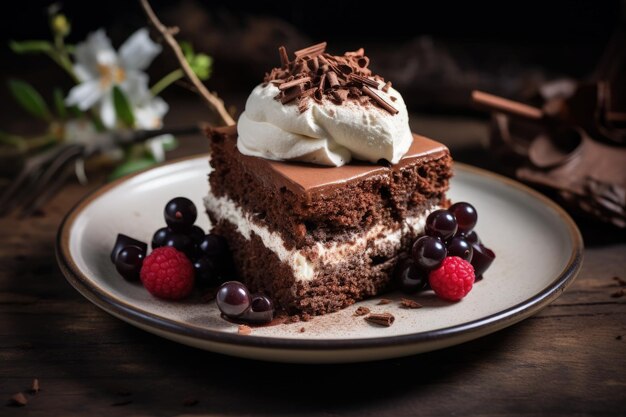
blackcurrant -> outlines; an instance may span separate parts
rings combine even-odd
[[[455,217],[458,226],[458,230],[461,232],[466,233],[472,230],[475,226],[478,218],[476,209],[470,204],[466,202],[458,202],[449,207],[448,211]]]
[[[220,259],[228,254],[228,245],[226,240],[224,237],[210,233],[210,234],[205,235],[199,244],[199,249],[206,255],[214,259]]]
[[[235,281],[228,281],[220,286],[216,295],[216,302],[219,309],[224,315],[230,318],[236,318],[240,316],[250,308],[251,298],[248,289],[242,283]]]
[[[439,238],[428,236],[422,236],[414,242],[412,249],[412,256],[414,261],[424,270],[432,270],[439,267],[447,255],[447,251],[445,246]]]
[[[427,272],[421,269],[413,260],[409,258],[402,261],[395,270],[395,280],[400,290],[407,293],[412,293],[426,289],[428,285],[428,276]]]
[[[457,224],[453,215],[447,210],[440,209],[433,212],[427,217],[425,228],[426,235],[434,237],[438,237],[445,241],[456,233],[457,229]]]
[[[159,229],[154,233],[151,244],[152,245],[152,249],[155,249],[159,247],[165,246],[166,242],[171,235],[173,234],[172,230],[167,227],[164,227]]]
[[[448,256],[456,256],[461,258],[467,261],[471,261],[473,253],[472,245],[463,237],[459,236],[455,236],[447,242],[447,250]]]
[[[185,254],[189,257],[193,257],[195,248],[191,239],[188,235],[180,233],[173,233],[168,236],[165,242],[164,246],[170,246]]]
[[[126,280],[133,281],[138,281],[145,254],[142,249],[136,246],[127,246],[121,250],[117,256],[115,264],[117,270]]]
[[[169,201],[165,207],[164,212],[164,217],[167,224],[173,231],[180,232],[189,232],[191,229],[197,217],[197,211],[196,207],[192,201],[184,197],[178,197]]]

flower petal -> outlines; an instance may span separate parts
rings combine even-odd
[[[69,106],[77,106],[79,109],[84,111],[90,108],[101,98],[103,93],[98,80],[90,80],[77,85],[70,90],[68,96],[65,100],[65,103]]]
[[[100,104],[100,116],[101,120],[105,127],[110,129],[115,127],[116,121],[116,114],[114,105],[113,101],[113,97],[112,90],[103,95],[102,100]]]
[[[169,109],[169,107],[165,101],[159,97],[157,97],[135,107],[134,111],[137,128],[150,129],[157,129],[162,127],[163,123],[162,119]]]
[[[99,77],[98,64],[108,65],[113,59],[116,63],[117,59],[116,54],[111,44],[110,40],[106,35],[104,28],[89,34],[85,41],[77,45],[74,55],[76,64],[75,69],[79,64],[82,68],[77,71],[77,75],[81,81]],[[90,75],[87,79],[86,75]]]
[[[148,86],[148,76],[144,73],[134,70],[130,70],[126,72],[126,77],[120,86],[120,87],[124,92],[131,103],[136,104],[144,102],[150,98],[150,94]]]
[[[150,39],[147,28],[143,28],[138,30],[126,40],[119,50],[120,63],[125,70],[131,69],[138,70],[145,70],[153,60],[162,50],[161,46]]]

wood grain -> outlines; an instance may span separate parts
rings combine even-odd
[[[1,406],[0,416],[43,415],[83,416],[138,415],[163,416],[188,414],[227,415],[268,415],[329,416],[464,415],[489,416],[520,415],[624,415],[626,411],[626,297],[610,297],[620,288],[612,276],[626,277],[626,243],[622,240],[587,248],[582,274],[561,298],[537,315],[504,331],[456,347],[402,359],[366,364],[315,366],[274,364],[226,357],[178,345],[134,328],[95,308],[67,284],[55,264],[54,237],[63,214],[91,188],[72,184],[47,205],[43,216],[25,220],[0,218],[0,399],[9,399],[14,393],[28,391],[34,378],[39,378],[41,391],[35,395],[26,393],[28,404],[24,407]],[[199,141],[181,151],[187,153],[199,150]],[[602,242],[604,236],[596,235],[590,240]]]

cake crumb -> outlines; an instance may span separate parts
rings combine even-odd
[[[306,329],[304,328],[306,327],[301,327],[299,330],[300,333],[304,333]]]
[[[239,325],[238,328],[238,333],[242,335],[249,335],[252,333],[252,329],[250,326],[244,325]]]
[[[371,323],[386,327],[390,326],[395,322],[395,318],[392,314],[387,312],[381,313],[373,313],[365,317],[365,320]]]
[[[370,313],[370,309],[366,307],[362,306],[361,306],[357,308],[354,313],[353,316],[362,316]]]
[[[10,404],[15,406],[19,406],[21,407],[26,406],[28,402],[26,396],[21,392],[14,394],[10,399]]]
[[[423,307],[421,304],[414,300],[409,299],[405,298],[401,298],[400,304],[403,308],[408,309],[418,309]]]
[[[300,321],[300,316],[296,315],[292,316],[290,316],[288,320],[289,323],[296,323]]]
[[[384,298],[380,300],[377,305],[383,305],[390,304],[392,301],[390,299],[386,299]]]

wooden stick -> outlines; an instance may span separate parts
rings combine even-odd
[[[167,27],[163,25],[154,12],[148,0],[139,0],[147,17],[152,24],[161,34],[174,53],[182,69],[189,80],[195,86],[199,93],[206,101],[213,110],[216,111],[222,120],[226,125],[235,125],[234,120],[225,107],[223,101],[214,94],[210,92],[198,78],[193,71],[186,60],[180,46],[173,35],[178,32],[178,28]]]
[[[542,110],[538,108],[483,92],[475,89],[472,93],[472,99],[476,104],[494,111],[501,112],[520,117],[533,120],[541,120],[544,118],[544,114]]]

